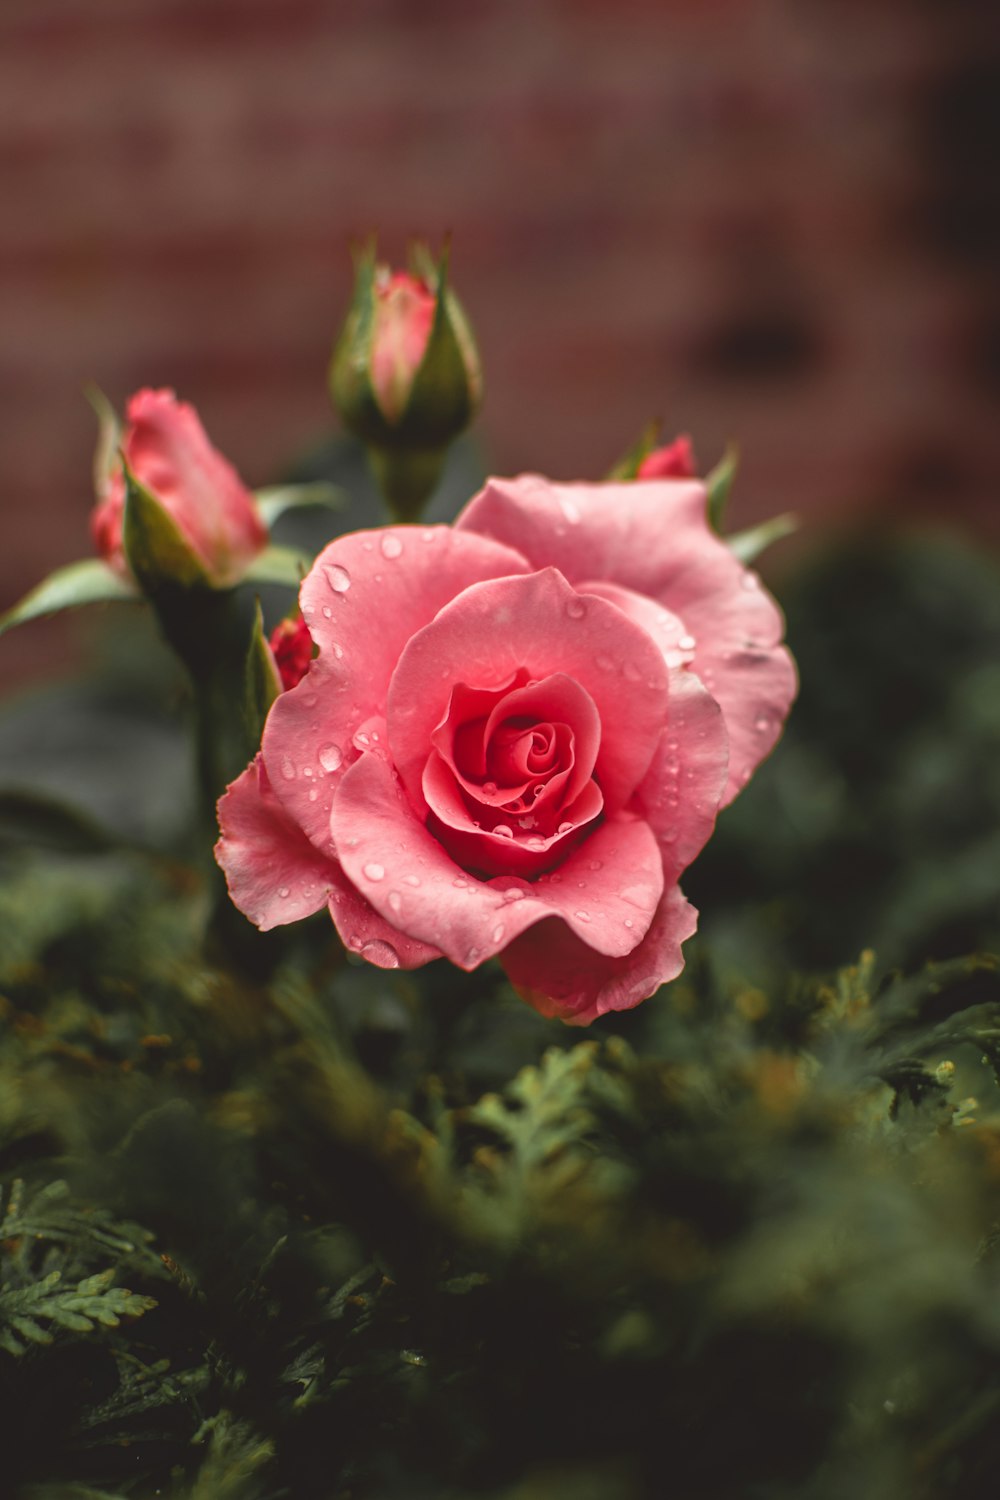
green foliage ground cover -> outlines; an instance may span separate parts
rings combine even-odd
[[[703,919],[683,976],[640,1009],[579,1032],[538,1018],[493,971],[392,973],[346,962],[323,919],[263,938],[225,907],[199,863],[188,743],[175,721],[184,689],[137,625],[111,630],[86,681],[38,692],[0,716],[0,1448],[6,1491],[18,1500],[300,1500],[660,1500],[884,1500],[990,1493],[1000,1454],[1000,986],[993,958],[1000,945],[1000,589],[993,561],[943,538],[893,538],[828,548],[798,566],[781,589],[803,688],[786,735],[684,882]]]

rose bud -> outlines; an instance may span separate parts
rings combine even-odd
[[[297,611],[295,615],[280,621],[270,636],[269,645],[274,658],[283,689],[287,690],[297,685],[306,673],[313,655],[313,641],[302,614]]]
[[[372,247],[357,259],[354,299],[330,366],[331,394],[346,426],[367,444],[377,477],[390,508],[400,520],[416,516],[437,484],[448,446],[468,425],[478,407],[482,389],[481,371],[473,336],[457,299],[446,283],[446,257],[435,266],[424,252],[417,252],[415,269],[405,273],[376,262]]]
[[[236,584],[268,541],[268,532],[251,494],[228,461],[213,448],[193,407],[177,400],[174,391],[143,389],[129,399],[119,451],[133,481],[164,511],[177,534],[183,556],[178,560],[183,572],[195,574],[211,587],[224,588]],[[98,552],[120,576],[128,577],[131,572],[123,545],[126,480],[122,461],[114,461],[105,477],[98,479],[98,502],[91,516],[91,531]]]
[[[669,478],[688,479],[695,478],[697,473],[691,439],[687,434],[681,434],[670,443],[653,449],[639,463],[635,478],[640,479],[665,479]]]

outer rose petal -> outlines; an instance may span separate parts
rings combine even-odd
[[[447,603],[472,582],[528,571],[522,556],[486,538],[454,532],[453,528],[400,526],[356,533],[337,539],[321,552],[300,589],[302,612],[320,652],[301,682],[275,700],[265,726],[262,749],[272,783],[287,811],[318,848],[330,851],[329,818],[336,783],[360,753],[352,739],[367,721],[384,713],[390,677],[407,642]]]
[[[680,945],[696,931],[697,914],[676,885],[666,889],[644,941],[625,957],[613,958],[596,954],[558,921],[539,923],[514,941],[499,957],[510,979],[522,997],[543,1014],[559,1018],[571,1024],[587,1025],[607,1012],[632,1008],[652,995],[664,983],[676,977],[685,964]]]
[[[730,741],[730,765],[724,803],[733,798],[777,740],[796,689],[795,666],[780,641],[784,629],[781,613],[754,573],[747,571],[707,525],[705,489],[701,483],[680,480],[596,485],[576,484],[557,485],[529,474],[513,480],[491,480],[459,516],[455,526],[514,543],[536,568],[554,565],[575,585],[597,577],[649,596],[680,617],[696,641],[694,668],[723,709]]]
[[[409,641],[392,678],[387,719],[392,756],[416,809],[426,810],[420,781],[432,736],[456,683],[487,687],[506,682],[519,667],[539,678],[563,672],[587,691],[597,707],[603,728],[594,774],[604,795],[607,812],[614,813],[625,803],[648,768],[667,714],[667,671],[662,653],[646,632],[606,601],[578,594],[554,568],[470,586]]]
[[[461,968],[471,969],[502,950],[513,938],[546,917],[560,916],[580,937],[592,954],[624,955],[639,944],[654,917],[663,888],[662,863],[654,835],[642,820],[624,819],[605,822],[550,876],[529,884],[509,876],[481,882],[456,865],[416,816],[392,768],[377,755],[365,755],[352,766],[339,785],[331,820],[339,857],[346,875],[381,914],[398,929],[436,947]]]
[[[411,937],[397,929],[383,918],[348,880],[341,869],[331,862],[330,868],[335,874],[329,902],[330,913],[344,946],[379,967],[413,969],[442,956],[440,950]]]
[[[670,719],[648,772],[637,793],[634,804],[659,838],[666,882],[671,885],[700,852],[713,830],[727,778],[728,742],[725,723],[719,705],[693,673],[682,668],[671,674]]]
[[[225,874],[230,895],[235,905],[263,931],[309,916],[324,906],[338,874],[331,862],[320,854],[288,818],[270,786],[260,754],[219,799],[218,812],[222,834],[214,853]]]

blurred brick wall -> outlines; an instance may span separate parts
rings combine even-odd
[[[948,0],[506,0],[0,0],[0,474],[3,511],[0,608],[54,565],[85,553],[92,419],[79,391],[92,378],[118,403],[139,384],[171,384],[199,406],[211,435],[253,484],[267,481],[286,457],[331,426],[323,382],[331,337],[348,297],[348,237],[377,227],[384,252],[400,257],[409,235],[452,233],[454,276],[478,329],[489,385],[481,432],[498,471],[535,467],[562,477],[599,476],[653,413],[690,432],[707,464],[731,436],[743,446],[737,522],[793,507],[819,521],[858,506],[946,512],[997,532],[995,402],[1000,374],[1000,314],[996,295],[998,46],[991,6]],[[0,673],[19,675],[21,654],[3,642]]]

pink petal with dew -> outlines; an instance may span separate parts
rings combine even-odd
[[[593,951],[621,955],[640,942],[652,920],[663,888],[662,863],[654,834],[643,821],[625,818],[603,823],[551,874],[530,885],[507,874],[492,881],[480,881],[457,865],[418,818],[391,767],[377,756],[367,755],[358,760],[339,782],[331,823],[344,873],[376,910],[397,928],[436,948],[457,965],[468,970],[504,949],[515,937],[546,917],[558,914]]]
[[[317,851],[286,814],[272,790],[260,755],[232,784],[217,804],[221,835],[214,852],[225,874],[230,896],[239,910],[264,931],[299,920],[323,908],[340,875],[335,864]]]
[[[778,739],[798,683],[792,659],[782,644],[783,618],[773,599],[708,526],[704,485],[680,480],[612,484],[554,484],[536,475],[509,480],[491,480],[463,511],[455,525],[503,541],[513,540],[534,567],[556,566],[579,588],[595,576],[653,598],[681,619],[694,641],[694,667],[723,710],[730,739],[730,766],[724,802],[731,801]]]
[[[483,688],[506,682],[519,668],[538,679],[561,673],[575,680],[593,699],[603,728],[594,772],[610,815],[625,803],[648,768],[667,715],[667,669],[661,652],[645,631],[606,601],[577,593],[556,569],[546,568],[532,574],[480,583],[467,588],[409,641],[392,678],[387,719],[392,756],[416,809],[427,810],[420,782],[431,739],[457,683]]]
[[[439,950],[402,932],[378,913],[338,868],[329,900],[330,913],[345,948],[356,953],[378,967],[413,969],[442,956]]]
[[[299,684],[276,699],[265,726],[262,748],[271,782],[289,814],[319,849],[330,850],[329,813],[338,780],[362,752],[352,741],[368,720],[384,713],[390,679],[405,645],[440,609],[473,582],[528,571],[520,555],[495,542],[441,526],[421,527],[400,526],[352,534],[336,540],[321,552],[301,587],[301,610],[320,652]]]
[[[660,985],[676,977],[685,965],[680,945],[696,931],[697,913],[675,884],[665,891],[653,920],[641,943],[623,958],[597,955],[562,923],[551,921],[536,925],[513,942],[501,956],[501,962],[517,992],[543,1015],[557,1017],[571,1024],[586,1025],[610,1011],[630,1009],[653,995]]]

